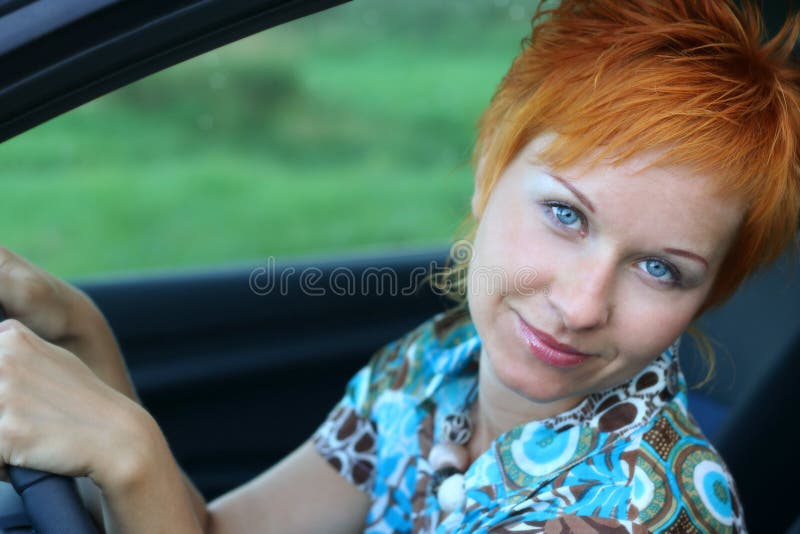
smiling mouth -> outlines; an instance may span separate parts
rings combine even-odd
[[[527,344],[530,351],[537,359],[550,366],[560,368],[572,368],[580,365],[593,357],[591,354],[582,353],[573,347],[559,342],[547,334],[536,329],[523,320],[521,316],[517,313],[517,329],[522,340]]]

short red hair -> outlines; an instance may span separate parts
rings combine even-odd
[[[577,163],[587,154],[610,158],[617,163],[646,150],[661,149],[665,155],[658,163],[688,165],[699,171],[711,171],[722,192],[744,197],[747,207],[743,222],[701,312],[727,299],[748,274],[777,258],[787,245],[796,239],[800,198],[800,69],[791,52],[800,28],[800,17],[792,15],[776,36],[766,41],[761,14],[751,1],[743,1],[741,9],[731,0],[563,0],[557,8],[545,9],[541,3],[534,19],[534,28],[479,121],[479,134],[474,154],[480,196],[477,207],[479,216],[498,177],[525,145],[542,132],[553,131],[560,134],[543,155],[545,160],[556,168]]]

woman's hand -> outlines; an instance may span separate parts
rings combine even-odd
[[[79,359],[68,351],[39,337],[33,331],[13,318],[0,323],[0,459],[3,472],[6,464],[17,465],[68,476],[88,476],[102,488],[122,484],[130,471],[140,464],[147,451],[144,410],[132,401],[105,384]]]
[[[112,524],[129,514],[141,517],[141,511],[152,505],[162,509],[155,516],[169,520],[162,507],[182,496],[204,518],[206,502],[188,479],[182,476],[156,423],[144,409],[122,401],[121,393],[134,401],[139,402],[117,342],[104,316],[87,295],[77,288],[53,276],[0,245],[0,305],[9,318],[17,319],[29,328],[12,321],[14,333],[0,334],[0,460],[66,475],[86,474],[103,489],[102,497],[115,510],[111,515]],[[93,501],[100,497],[93,488],[85,488]],[[10,423],[3,404],[12,403]],[[39,403],[27,406],[27,402],[35,393]],[[184,509],[177,505],[170,512],[179,516]],[[164,482],[155,488],[149,485],[157,478]],[[10,352],[9,345],[28,348]],[[137,456],[145,457],[145,467],[138,463]],[[0,463],[0,477],[7,478]],[[130,451],[128,456],[119,456],[122,450]],[[108,460],[101,452],[112,456],[113,463]],[[30,389],[27,382],[36,380]],[[8,382],[6,376],[17,377]],[[39,376],[33,379],[34,368]]]
[[[40,337],[65,349],[79,357],[102,380],[131,398],[137,400],[118,345],[104,316],[87,295],[77,288],[41,269],[4,247],[0,247],[0,304],[7,317],[17,319]]]
[[[72,477],[87,476],[101,489],[103,502],[102,521],[107,532],[150,533],[154,532],[197,533],[202,531],[194,507],[193,487],[186,484],[162,433],[153,419],[140,405],[103,382],[78,358],[67,350],[43,339],[17,320],[8,319],[0,323],[0,477],[8,481],[6,465],[14,465]],[[206,510],[200,496],[201,512]]]

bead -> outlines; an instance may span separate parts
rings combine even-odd
[[[454,443],[458,445],[466,445],[472,437],[472,423],[468,414],[463,413],[461,414],[449,414],[445,417],[442,431],[443,439],[450,443]]]
[[[436,495],[441,484],[445,480],[452,476],[452,475],[459,474],[459,471],[455,468],[451,466],[449,466],[436,470],[432,475],[430,481],[430,493]]]
[[[444,511],[449,513],[462,507],[466,501],[465,496],[464,479],[463,475],[459,473],[451,476],[443,481],[439,487],[437,494],[437,498],[440,508]]]
[[[463,446],[450,443],[441,443],[433,446],[428,457],[428,460],[432,469],[437,470],[449,466],[455,467],[460,472],[465,472],[468,466],[469,456],[467,449]]]

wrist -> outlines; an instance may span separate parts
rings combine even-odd
[[[101,491],[107,531],[120,532],[162,532],[198,534],[202,532],[200,518],[195,508],[182,473],[173,458],[166,440],[155,421],[144,409],[134,404],[128,416],[127,431],[134,434],[127,437],[128,442],[116,449],[120,453],[92,478]],[[121,434],[125,438],[126,431]]]
[[[141,406],[125,398],[121,412],[117,419],[119,429],[114,443],[109,444],[110,455],[91,477],[106,495],[123,495],[138,491],[157,472],[172,459],[166,440],[152,416]]]
[[[98,334],[110,329],[105,317],[91,298],[81,290],[75,287],[70,287],[67,295],[66,311],[67,321],[65,327],[64,337],[68,339],[77,340],[92,340],[96,339]]]

